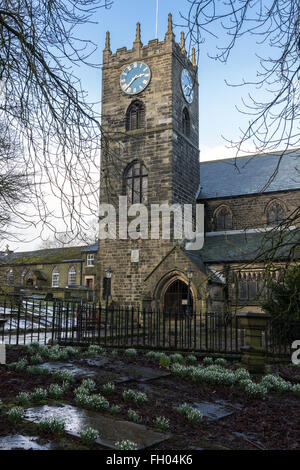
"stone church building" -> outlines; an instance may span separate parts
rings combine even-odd
[[[110,38],[107,32],[102,71],[102,138],[100,202],[110,204],[117,208],[119,196],[126,196],[128,205],[143,204],[150,209],[152,204],[203,204],[205,212],[205,234],[203,248],[192,251],[184,241],[160,237],[156,239],[128,238],[101,239],[90,247],[79,247],[76,253],[68,253],[67,249],[51,260],[51,250],[39,257],[39,251],[29,254],[3,253],[1,257],[0,280],[2,288],[28,288],[28,274],[32,280],[32,287],[55,296],[73,292],[74,297],[82,296],[87,300],[108,300],[116,305],[136,305],[147,308],[163,309],[169,312],[191,308],[197,311],[261,311],[260,302],[267,295],[266,272],[267,258],[277,261],[267,273],[276,279],[280,269],[292,256],[286,247],[275,248],[280,230],[276,229],[300,206],[299,150],[267,154],[199,163],[199,95],[195,54],[188,58],[183,32],[180,45],[175,40],[170,14],[164,41],[152,40],[146,45],[142,44],[139,24],[137,25],[136,36],[131,49],[124,47],[113,53],[110,48]],[[294,228],[289,235],[294,241],[298,231]],[[106,278],[107,270],[111,271],[111,279]]]

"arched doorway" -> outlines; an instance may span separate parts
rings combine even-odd
[[[188,310],[193,313],[193,296],[186,283],[179,279],[177,279],[171,282],[165,291],[163,301],[163,307],[165,312],[170,314],[179,313],[186,313]]]

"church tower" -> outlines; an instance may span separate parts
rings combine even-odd
[[[184,32],[181,36],[181,44],[175,43],[171,13],[168,19],[168,28],[164,41],[152,40],[144,46],[141,40],[140,24],[138,22],[132,49],[120,48],[113,54],[110,49],[110,36],[107,32],[106,45],[103,54],[102,83],[102,122],[103,138],[102,143],[100,203],[112,203],[118,212],[118,196],[127,196],[128,204],[142,203],[150,208],[151,204],[193,204],[199,186],[198,113],[198,93],[197,70],[194,51],[190,61],[185,48]],[[112,269],[111,288],[111,299],[114,303],[122,305],[141,305],[150,302],[153,307],[154,298],[147,285],[147,278],[156,267],[175,245],[175,241],[162,239],[151,239],[149,234],[149,240],[116,239],[99,240],[98,273],[98,290],[101,299],[105,297],[106,284],[105,277],[105,269]]]

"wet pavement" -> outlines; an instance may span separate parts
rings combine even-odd
[[[230,415],[242,408],[240,404],[232,404],[223,400],[219,399],[212,402],[193,402],[193,406],[201,412],[203,416],[212,421],[214,420],[218,420],[222,418]]]
[[[101,380],[102,377],[105,381],[125,382],[133,380],[140,382],[144,382],[168,376],[171,374],[165,371],[154,369],[147,367],[135,366],[129,365],[120,361],[112,361],[110,358],[104,357],[99,358],[83,358],[75,362],[50,362],[42,364],[40,367],[49,369],[50,371],[59,370],[67,370],[76,376],[81,377],[90,377]]]
[[[118,420],[108,416],[103,416],[96,412],[75,407],[70,405],[54,406],[45,405],[41,407],[28,408],[24,416],[25,419],[32,422],[38,422],[42,419],[48,418],[52,416],[65,421],[65,429],[68,434],[79,436],[81,431],[89,427],[98,430],[100,436],[96,442],[106,447],[115,449],[115,442],[129,439],[137,444],[138,449],[143,449],[168,439],[169,435],[153,431],[145,426],[131,422]]]
[[[14,434],[16,435],[11,435],[0,438],[0,450],[54,450],[58,448],[50,442],[45,440],[40,439],[39,437],[19,435],[20,434]]]

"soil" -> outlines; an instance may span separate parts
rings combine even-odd
[[[171,438],[153,447],[158,450],[211,449],[244,449],[261,450],[282,449],[286,450],[300,449],[300,399],[289,393],[282,395],[270,393],[266,399],[251,399],[236,387],[214,386],[206,384],[197,385],[171,375],[170,376],[151,380],[144,383],[133,381],[115,384],[115,393],[106,396],[111,405],[115,404],[122,405],[121,413],[116,417],[126,419],[128,408],[136,409],[142,417],[142,423],[152,427],[156,416],[166,416],[170,421]],[[34,375],[23,372],[10,371],[6,366],[0,366],[0,398],[4,404],[14,404],[16,395],[22,391],[32,392],[36,387],[48,388],[49,384],[58,382],[51,377]],[[194,425],[176,411],[176,405],[185,402],[213,402],[217,400],[225,400],[238,408],[230,415],[214,421],[204,417],[200,424]],[[26,433],[32,435],[32,423],[11,424],[3,412],[0,416],[0,436]],[[120,353],[114,360],[134,366],[145,366],[159,369],[157,361],[147,358],[140,352],[136,358],[129,358]],[[129,388],[146,392],[149,398],[149,403],[141,405],[123,401],[122,392]],[[56,438],[45,436],[57,444],[57,448],[85,448],[78,439],[70,437]],[[283,365],[278,365],[273,370],[297,379],[300,368]],[[7,350],[7,363],[14,362],[27,354],[20,348],[14,347]],[[74,396],[71,390],[64,397],[64,403],[74,404]],[[97,382],[97,393],[103,393],[102,386],[105,381],[105,374]],[[108,378],[111,369],[109,363],[101,368],[108,372]],[[95,445],[88,448],[101,450],[101,446]],[[82,365],[82,360],[78,359],[72,362]],[[77,379],[74,388],[82,381]],[[40,434],[35,427],[35,435]]]

